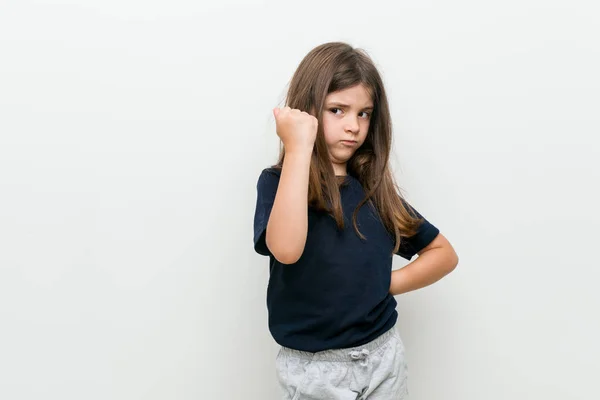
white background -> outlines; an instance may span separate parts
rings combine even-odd
[[[265,294],[268,275],[267,260],[251,249],[256,180],[262,168],[276,162],[278,147],[271,110],[283,101],[287,84],[300,60],[311,48],[326,41],[341,40],[367,50],[380,69],[389,94],[395,131],[394,169],[406,197],[449,238],[460,256],[460,265],[447,278],[423,290],[398,297],[399,330],[407,346],[412,400],[598,399],[600,297],[597,293],[600,186],[600,44],[599,6],[594,1],[422,1],[382,2],[127,0],[0,1],[0,398],[4,400],[278,399],[273,363],[277,347],[268,333]]]

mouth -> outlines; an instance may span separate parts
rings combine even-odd
[[[355,140],[342,140],[341,143],[348,146],[355,146],[357,143],[357,141]]]

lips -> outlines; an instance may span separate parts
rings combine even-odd
[[[357,143],[357,141],[353,140],[343,140],[340,142],[346,145],[356,145]]]

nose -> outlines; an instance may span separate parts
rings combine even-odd
[[[358,134],[360,128],[359,125],[358,118],[350,115],[347,118],[345,126],[345,131],[354,134]]]

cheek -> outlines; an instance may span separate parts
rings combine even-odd
[[[332,121],[330,117],[329,119],[327,116],[323,116],[323,129],[325,140],[328,144],[335,141],[335,134],[336,130],[335,121]]]
[[[369,131],[370,125],[369,121],[365,121],[361,126],[360,133],[360,140],[363,141],[364,141]]]

